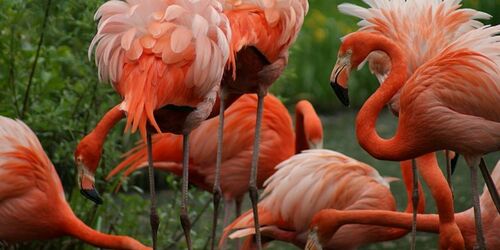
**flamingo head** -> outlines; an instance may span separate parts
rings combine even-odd
[[[365,32],[356,32],[344,37],[341,46],[340,46],[336,63],[332,71],[330,79],[331,85],[338,98],[345,106],[349,106],[348,85],[349,74],[353,68],[358,68],[365,60],[372,50],[372,44],[370,39]]]
[[[88,135],[79,143],[75,152],[74,157],[77,169],[78,175],[77,179],[80,187],[80,192],[88,199],[98,204],[102,204],[102,199],[99,194],[95,188],[95,180],[94,176],[102,153],[102,146],[95,142],[97,140],[92,140],[92,136]]]

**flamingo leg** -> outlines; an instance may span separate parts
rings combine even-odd
[[[235,208],[236,218],[239,218],[241,216],[242,210],[242,201],[243,201],[241,197],[240,197],[235,200]],[[235,249],[240,249],[240,240],[238,237],[235,242]]]
[[[456,223],[454,217],[454,211],[452,195],[442,171],[440,169],[436,159],[435,153],[430,153],[418,158],[421,161],[426,164],[421,164],[418,162],[417,166],[418,170],[422,177],[428,185],[436,204],[439,216],[440,241],[439,241],[440,249],[464,249],[464,240]]]
[[[416,163],[415,159],[412,159],[412,173],[413,177],[412,208],[413,206],[412,213],[413,213],[412,220],[411,242],[411,250],[415,250],[416,244],[416,236],[417,218],[417,214],[419,199],[418,180],[418,176]]]
[[[452,197],[454,197],[453,189],[452,185],[452,181],[451,179],[452,173],[451,160],[449,156],[449,150],[445,150],[446,168],[446,178],[450,189],[452,193]]]
[[[188,174],[189,166],[189,132],[185,132],[183,135],[183,176],[182,180],[181,201],[181,209],[180,218],[186,240],[187,246],[189,250],[192,249],[190,233],[191,227],[191,223],[188,215],[188,211],[187,207],[188,203],[188,188],[189,178]]]
[[[152,231],[153,245],[153,249],[157,250],[157,233],[160,221],[159,222],[159,217],[157,211],[157,202],[155,190],[155,183],[153,163],[152,144],[152,136],[150,131],[147,131],[147,139],[146,143],[147,143],[148,164],[150,196],[151,201],[150,214],[150,222]]]
[[[219,120],[218,131],[216,164],[215,173],[215,177],[213,191],[213,199],[214,211],[213,216],[211,238],[212,236],[211,250],[215,250],[216,234],[218,218],[218,214],[220,202],[222,195],[220,184],[220,171],[222,160],[223,141],[224,119],[225,102],[224,101],[225,96],[224,95],[224,88],[222,88],[220,92],[220,103]]]
[[[499,214],[500,214],[500,200],[499,195],[494,182],[492,179],[490,174],[487,168],[483,158],[481,158],[479,166],[486,185],[487,186],[490,193],[490,195],[496,207]]]
[[[475,246],[475,249],[483,250],[487,249],[486,248],[482,225],[481,212],[479,197],[479,195],[477,185],[477,171],[476,166],[472,166],[470,167],[471,175],[471,182],[473,197],[474,214],[476,231],[476,243],[477,249]]]
[[[255,233],[255,238],[257,249],[260,250],[262,249],[261,238],[260,226],[259,222],[257,205],[259,197],[257,186],[257,177],[258,165],[260,141],[260,136],[261,128],[263,113],[263,101],[266,94],[264,91],[259,91],[258,96],[257,114],[255,132],[254,142],[253,149],[253,156],[252,160],[250,181],[249,190],[249,194],[252,204],[253,213],[254,217]]]

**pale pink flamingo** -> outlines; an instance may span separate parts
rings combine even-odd
[[[500,31],[500,26],[474,29],[462,35],[448,46],[441,50],[439,54],[422,65],[408,78],[406,57],[400,46],[384,36],[364,31],[355,32],[345,38],[339,51],[339,57],[332,75],[332,85],[339,85],[347,92],[347,80],[351,67],[356,68],[372,51],[381,50],[388,54],[391,59],[392,69],[383,84],[367,101],[360,110],[356,122],[356,133],[361,146],[376,158],[387,160],[404,160],[439,150],[449,149],[464,155],[470,167],[477,225],[479,246],[484,250],[484,240],[481,236],[479,197],[477,191],[476,168],[482,155],[500,150],[500,112],[495,107],[500,101],[500,60],[498,56],[500,52],[500,40],[497,35]],[[440,170],[436,168],[418,167],[429,186],[437,204],[441,222],[440,231],[440,247],[463,248],[460,240],[461,236],[454,220],[453,205],[450,191]],[[398,128],[394,137],[390,139],[381,139],[375,130],[376,118],[381,110],[399,90],[401,90]],[[494,188],[490,192],[497,193]]]
[[[127,116],[126,131],[134,132],[138,130],[151,149],[151,132],[168,132],[184,135],[184,155],[181,214],[181,222],[190,250],[191,246],[189,234],[190,224],[187,214],[188,157],[188,139],[190,131],[198,126],[210,113],[214,104],[229,53],[230,29],[228,19],[222,12],[222,3],[217,0],[198,1],[178,0],[137,0],[117,1],[105,2],[96,12],[95,19],[99,20],[98,29],[89,49],[89,57],[94,50],[100,79],[111,84],[124,100],[105,116],[111,122],[103,127],[111,127],[122,117]],[[93,185],[93,176],[98,163],[103,141],[108,129],[99,127],[81,141],[75,153],[77,164],[82,181],[82,191],[91,199],[100,201]],[[159,223],[157,213],[152,162],[150,158],[151,222],[154,246],[156,249],[156,234]]]
[[[373,168],[363,163],[337,152],[329,150],[306,150],[277,165],[277,172],[266,181],[263,198],[259,203],[259,214],[262,220],[260,229],[267,241],[276,240],[289,242],[299,247],[303,248],[306,243],[308,231],[308,226],[316,213],[327,208],[333,208],[343,210],[369,209],[395,211],[395,200],[389,189],[389,182],[395,178],[384,178]],[[346,249],[353,249],[359,246],[373,242],[400,238],[409,231],[405,229],[395,229],[380,227],[349,225],[342,229],[341,233],[328,239],[327,248]],[[220,244],[222,245],[228,235],[233,232],[229,238],[238,238],[247,236],[243,249],[252,249],[256,248],[253,236],[255,232],[252,211],[247,211],[226,228]],[[425,206],[422,200],[419,210],[423,211]],[[411,171],[404,172],[411,180]],[[407,208],[411,210],[411,205],[409,200]]]
[[[8,243],[12,243],[36,240],[47,240],[59,237],[68,236],[74,237],[94,246],[102,248],[129,250],[152,249],[143,245],[134,239],[126,236],[119,236],[102,233],[92,229],[76,217],[66,200],[61,182],[53,165],[45,153],[37,137],[23,122],[0,116],[0,240]]]
[[[371,210],[362,210],[356,211],[350,210],[346,211],[331,209],[326,209],[321,211],[314,216],[312,225],[317,228],[316,231],[327,233],[320,238],[330,239],[343,225],[352,224],[373,225],[403,228],[410,229],[412,225],[412,218],[409,214],[389,211]],[[500,249],[500,217],[492,200],[486,185],[480,198],[482,220],[485,222],[483,226],[488,249]],[[467,210],[456,214],[455,215],[456,222],[464,239],[466,249],[473,250],[476,242],[476,234],[474,218],[474,210],[471,208]],[[419,214],[417,217],[417,230],[426,232],[439,233],[439,217],[435,214]],[[492,176],[496,183],[500,183],[500,160],[493,171]],[[500,185],[497,184],[496,189],[500,191]]]
[[[342,12],[359,17],[363,19],[360,23],[361,31],[382,35],[388,38],[403,50],[406,61],[406,75],[411,76],[420,66],[439,55],[441,51],[465,33],[484,25],[475,19],[485,19],[491,17],[488,14],[471,9],[460,9],[460,1],[453,0],[435,1],[398,1],[376,0],[369,3],[371,8],[365,8],[349,4],[343,4],[338,7]],[[338,95],[344,103],[348,103],[347,90],[347,84],[348,72],[359,65],[352,65],[346,61],[342,62],[337,61],[339,65],[345,65],[346,69],[335,68],[332,74],[332,79],[338,78],[339,85],[332,85]],[[437,201],[440,215],[449,218],[449,222],[453,224],[453,208],[451,191],[446,191],[440,184],[436,183],[431,185],[441,190],[441,198]],[[399,91],[393,95],[388,103],[396,114],[399,109]],[[384,80],[387,76],[387,67],[375,73],[380,75],[379,80]],[[377,48],[375,52],[384,54],[388,58],[386,53]],[[439,182],[444,178],[436,178],[435,182]]]

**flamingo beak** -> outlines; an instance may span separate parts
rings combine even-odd
[[[337,63],[334,68],[332,72],[331,82],[331,86],[339,100],[344,106],[348,107],[350,104],[348,92],[348,88],[343,86],[346,85],[348,72],[346,64],[339,64]]]
[[[94,174],[89,171],[82,163],[78,164],[78,180],[80,187],[80,193],[86,198],[94,202],[95,204],[100,205],[104,202],[95,188],[94,184],[95,180],[94,178]]]

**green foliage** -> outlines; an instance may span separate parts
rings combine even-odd
[[[81,196],[75,182],[76,173],[73,158],[73,152],[79,140],[92,129],[105,112],[121,100],[110,86],[99,82],[93,61],[88,60],[87,50],[96,28],[93,18],[94,12],[104,0],[69,1],[61,0],[0,0],[0,115],[22,119],[35,131],[48,155],[56,167],[66,192],[68,200],[76,215],[91,226],[105,232],[131,235],[147,244],[151,244],[148,218],[149,202],[142,189],[147,188],[144,172],[134,174],[129,182],[123,185],[125,192],[113,193],[118,181],[105,182],[104,177],[120,160],[120,156],[133,146],[138,136],[123,135],[123,123],[112,131],[105,145],[101,166],[96,174],[97,188],[104,195],[105,205],[96,208]],[[309,13],[297,42],[291,51],[290,64],[284,75],[272,88],[272,92],[280,96],[290,105],[301,99],[310,99],[321,111],[340,107],[328,84],[331,68],[335,62],[340,37],[356,29],[357,20],[340,14],[336,7],[342,0],[311,0]],[[173,249],[185,249],[178,218],[180,182],[177,178],[163,174],[158,177],[158,187],[168,191],[159,193],[161,222],[160,229],[160,245]],[[351,97],[354,106],[359,106],[377,87],[376,81],[366,69],[351,75],[350,81]],[[55,241],[20,244],[17,249],[90,249],[76,239],[63,238]],[[345,151],[376,165],[376,161],[361,153],[353,138],[344,137],[339,134],[326,144]],[[193,235],[195,250],[205,247],[211,219],[205,214],[195,226]],[[493,15],[492,24],[500,23],[500,3],[496,1],[466,0],[465,6],[485,10]],[[204,205],[211,199],[210,194],[192,189],[190,195],[192,219],[204,209]],[[352,128],[352,122],[336,128]],[[351,1],[360,4],[361,0]],[[44,15],[48,7],[48,16]]]

